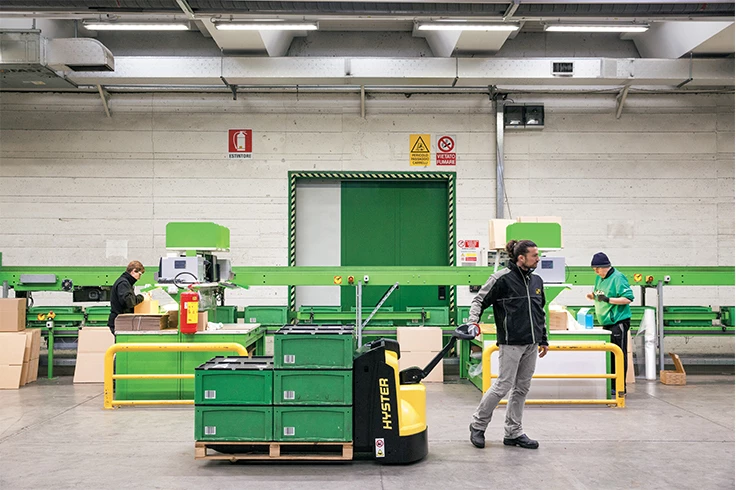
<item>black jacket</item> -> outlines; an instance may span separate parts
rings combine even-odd
[[[111,312],[108,321],[108,326],[113,330],[115,319],[119,314],[133,313],[135,306],[143,301],[143,296],[134,294],[134,286],[136,279],[126,271],[118,278],[112,287],[110,296]]]
[[[502,344],[522,345],[533,344],[548,345],[545,323],[545,314],[544,307],[546,302],[542,278],[530,271],[524,271],[511,262],[508,267],[493,274],[472,301],[469,317],[469,321],[477,323],[484,310],[493,304],[494,319],[497,331],[497,343]]]

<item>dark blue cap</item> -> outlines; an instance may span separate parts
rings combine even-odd
[[[591,263],[591,267],[610,267],[611,263],[609,259],[606,254],[602,252],[597,252],[593,257]]]

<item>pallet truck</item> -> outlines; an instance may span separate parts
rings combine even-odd
[[[426,388],[421,382],[455,345],[458,339],[471,341],[479,332],[476,324],[465,324],[455,329],[450,340],[425,368],[412,367],[399,371],[400,348],[397,340],[379,339],[365,345],[358,350],[353,366],[353,443],[355,453],[370,454],[377,462],[385,464],[405,464],[421,461],[428,453],[426,414]]]

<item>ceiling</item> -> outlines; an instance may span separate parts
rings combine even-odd
[[[452,87],[465,85],[460,73],[475,73],[468,79],[480,85],[492,82],[487,67],[508,60],[500,69],[516,84],[536,78],[525,75],[524,60],[534,58],[597,58],[597,74],[563,82],[589,86],[606,78],[604,85],[623,86],[636,75],[616,61],[637,59],[670,60],[668,74],[654,76],[639,64],[642,80],[672,85],[697,78],[698,66],[709,66],[704,72],[707,86],[721,85],[724,73],[733,72],[734,42],[734,2],[650,2],[602,0],[585,2],[543,0],[498,2],[477,0],[433,2],[420,0],[374,2],[313,0],[306,2],[289,1],[191,0],[0,0],[0,33],[39,30],[44,38],[97,38],[114,54],[116,69],[110,73],[59,73],[73,85],[131,85],[179,84],[168,75],[149,75],[150,70],[165,66],[201,74],[190,78],[198,82],[233,85],[226,76],[228,58],[254,57],[271,59],[236,70],[243,85],[279,85],[299,83],[299,71],[306,70],[304,78],[318,84],[356,84],[354,68],[370,57],[375,74],[362,80],[381,85],[395,82],[398,59],[405,79],[424,85],[449,82]],[[190,28],[187,34],[176,33],[96,32],[84,29],[85,21],[128,22],[162,22],[185,21]],[[564,22],[604,24],[636,23],[649,25],[649,31],[637,34],[576,34],[544,32],[545,25]],[[217,21],[318,21],[318,31],[224,31],[214,28]],[[520,29],[514,32],[417,31],[417,23],[428,21],[515,23]],[[317,69],[335,73],[335,57],[342,77],[314,75]],[[692,64],[704,58],[722,60],[719,64]],[[541,69],[545,77],[550,77],[548,62]],[[251,71],[266,70],[269,76],[254,75]],[[481,65],[469,65],[463,58],[472,58]],[[313,57],[311,65],[297,58]],[[48,67],[42,63],[35,70],[44,72]],[[434,58],[439,64],[431,64],[427,58]],[[180,57],[189,58],[185,67]],[[733,86],[732,75],[726,85]]]

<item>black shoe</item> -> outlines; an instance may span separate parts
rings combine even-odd
[[[538,449],[539,445],[538,441],[533,440],[529,438],[524,433],[522,435],[516,438],[504,438],[503,443],[508,446],[518,446],[523,448],[532,449]]]
[[[473,428],[472,423],[469,428],[470,428],[470,440],[473,445],[478,448],[485,448],[485,440],[484,431],[479,430]]]

